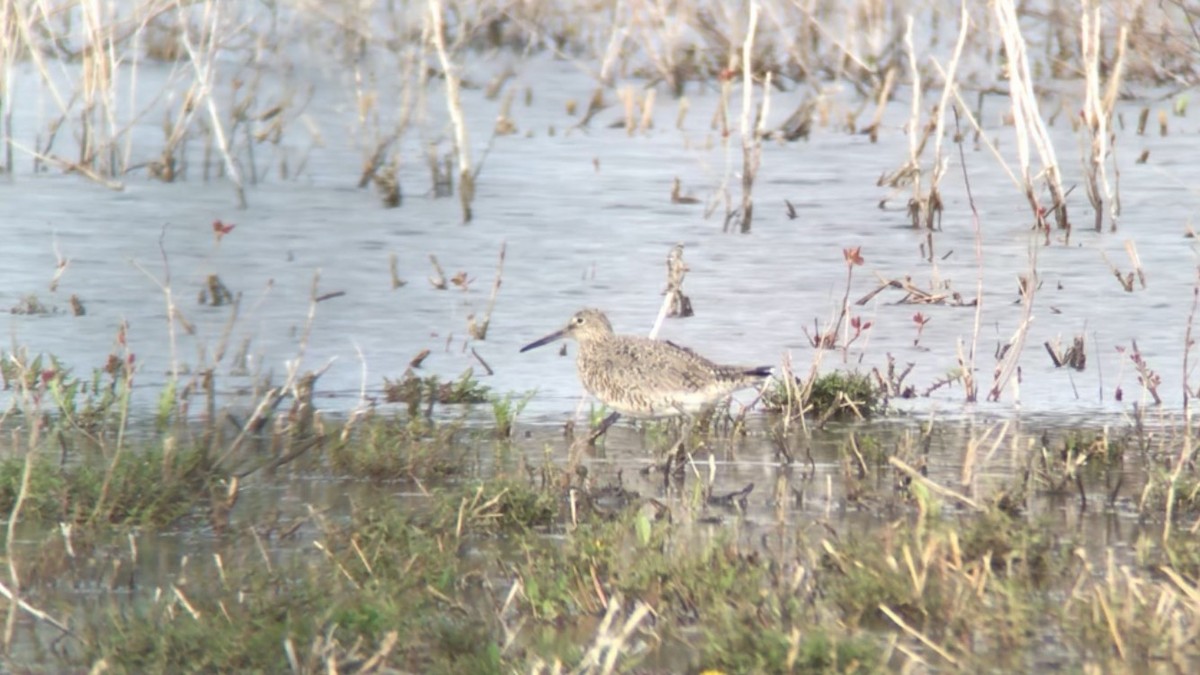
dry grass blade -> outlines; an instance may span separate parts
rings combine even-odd
[[[499,253],[496,274],[485,314],[478,322],[472,313],[468,318],[468,332],[476,340],[486,340],[488,329],[502,282],[504,264],[506,253],[506,243],[502,242]]]
[[[894,456],[887,458],[890,464],[937,495],[956,501],[976,511],[985,511],[984,507],[974,500],[958,492],[944,487],[929,479],[900,458]]]
[[[906,633],[915,638],[946,661],[953,666],[959,666],[958,660],[934,642],[927,636],[909,625],[901,616],[884,604],[879,604],[879,610],[884,614],[894,623]]]

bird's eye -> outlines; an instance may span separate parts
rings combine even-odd
[[[575,317],[573,323],[576,325],[581,325],[584,323],[584,319],[581,317],[576,316],[578,317]]]

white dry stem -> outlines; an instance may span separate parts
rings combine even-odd
[[[753,216],[753,184],[760,160],[761,142],[758,131],[759,123],[751,127],[751,111],[753,100],[753,70],[752,56],[759,11],[759,5],[756,0],[752,0],[749,5],[749,19],[742,47],[742,111],[740,127],[741,131],[743,151],[742,212],[741,232],[750,232]],[[769,79],[764,86],[764,109],[760,119],[765,117],[765,109],[769,88]]]
[[[960,4],[960,29],[955,48],[947,69],[944,73],[944,85],[935,116],[936,126],[934,136],[934,164],[931,182],[931,192],[937,192],[940,181],[948,166],[948,160],[943,158],[942,152],[945,130],[945,112],[952,94],[955,90],[954,82],[965,44],[970,24],[970,18],[967,9],[967,0],[963,0]]]
[[[286,394],[295,391],[299,378],[300,368],[307,350],[313,326],[315,322],[317,306],[319,302],[319,283],[322,271],[318,268],[314,272],[310,295],[310,301],[305,323],[300,335],[296,357],[286,363],[287,374],[284,383],[278,387],[272,388],[265,392],[251,415],[244,423],[239,433],[228,447],[213,463],[219,466],[236,453],[261,420],[267,417]],[[324,373],[333,363],[332,359],[315,374]]]
[[[156,277],[135,260],[131,261],[132,265],[158,286],[163,294],[167,316],[168,345],[170,353],[171,381],[178,383],[180,372],[177,344],[176,321],[187,322],[178,309],[173,296],[171,281],[171,272],[168,255],[165,247],[166,225],[160,231],[159,246],[163,267],[163,276],[161,280]]]
[[[115,17],[105,16],[99,0],[81,0],[79,6],[89,43],[82,56],[82,76],[81,91],[84,108],[83,122],[85,142],[81,148],[80,163],[93,166],[102,175],[114,175],[118,169],[114,161],[115,150],[114,144],[119,132],[115,112],[115,93],[119,64],[113,38],[113,24]]]
[[[912,172],[913,194],[913,199],[919,206],[919,213],[914,224],[925,221],[925,213],[929,205],[927,200],[922,198],[921,187],[921,176],[919,158],[920,111],[922,104],[922,90],[920,73],[913,43],[913,17],[910,13],[906,18],[906,27],[904,40],[909,57],[912,95],[910,118],[908,129],[909,151],[909,166]]]
[[[975,117],[967,103],[963,98],[957,85],[949,78],[947,73],[935,59],[934,65],[942,75],[951,90],[959,109],[969,122],[977,135],[1009,178],[1013,185],[1019,189],[1023,187],[1022,181],[1016,174],[995,145],[987,136],[980,123]]]
[[[1120,210],[1119,198],[1107,175],[1107,164],[1111,156],[1110,139],[1112,135],[1111,123],[1115,101],[1124,66],[1124,57],[1128,34],[1125,24],[1119,28],[1114,62],[1103,96],[1101,92],[1100,61],[1101,55],[1101,5],[1095,0],[1084,0],[1080,20],[1081,48],[1085,79],[1085,95],[1083,108],[1084,126],[1091,137],[1083,156],[1086,192],[1095,213],[1095,231],[1102,231],[1106,204],[1111,228],[1115,231]]]
[[[621,610],[619,600],[615,596],[609,600],[605,615],[598,627],[592,644],[572,673],[577,675],[597,673],[608,675],[616,670],[618,659],[628,651],[627,642],[642,622],[653,614],[653,610],[645,603],[639,602],[623,623],[618,624],[617,620]]]
[[[598,75],[599,81],[605,86],[611,86],[613,82],[613,69],[617,59],[624,53],[623,49],[628,33],[628,28],[617,20],[625,14],[625,0],[617,0],[613,9],[612,31],[603,57]]]
[[[1055,153],[1039,109],[1027,58],[1026,42],[1021,32],[1019,21],[1013,0],[996,0],[994,6],[1008,59],[1008,71],[1011,101],[1018,152],[1026,195],[1039,223],[1044,223],[1044,214],[1040,212],[1033,183],[1034,179],[1030,172],[1030,143],[1038,154],[1042,167],[1041,171],[1053,200],[1052,207],[1060,228],[1066,228],[1068,224],[1065,217],[1065,196]]]
[[[462,206],[463,222],[470,222],[472,218],[471,205],[474,189],[474,175],[471,168],[470,150],[467,130],[460,98],[460,80],[457,68],[452,62],[447,52],[444,33],[443,8],[441,0],[429,0],[430,22],[430,37],[444,73],[447,107],[454,133],[459,172],[459,194]]]
[[[22,8],[28,4],[19,2],[8,2],[4,4],[12,10],[21,43],[27,48],[20,55],[30,59],[41,76],[41,83],[50,93],[60,115],[65,119],[71,106],[55,84],[56,80],[49,74],[49,66],[44,57],[51,50],[44,50],[33,38],[31,24],[35,21],[34,17],[26,17],[22,15]],[[45,0],[41,0],[35,3],[35,11],[39,15],[36,20],[40,25],[38,29],[39,34],[51,35],[55,34],[51,17],[55,10],[46,6]],[[66,59],[58,59],[57,63],[64,81],[73,81],[66,71]]]
[[[179,39],[189,57],[198,91],[198,98],[202,99],[227,173],[234,185],[239,208],[247,208],[247,202],[241,172],[231,153],[230,145],[224,130],[224,126],[213,95],[217,58],[220,47],[220,3],[214,0],[204,3],[204,16],[201,25],[206,26],[202,35],[207,35],[202,54],[192,42],[187,19],[187,8],[182,0],[177,0],[176,4],[180,23]]]
[[[885,604],[881,604],[877,607],[902,630],[916,639],[953,666],[957,666],[958,662],[952,655],[926,635],[910,625],[897,613]]]
[[[1037,268],[1037,260],[1038,244],[1029,242],[1029,266],[1022,298],[1022,310],[1020,321],[1009,343],[1009,348],[995,368],[993,385],[988,395],[989,400],[998,401],[1004,390],[1011,381],[1018,367],[1020,359],[1033,318],[1032,309],[1038,283]],[[1019,384],[1014,383],[1014,400],[1019,401]]]
[[[752,140],[751,136],[750,119],[753,97],[752,61],[754,40],[759,10],[758,1],[749,2],[749,19],[742,47],[742,68],[743,82],[742,99],[741,130],[744,148],[748,147]]]

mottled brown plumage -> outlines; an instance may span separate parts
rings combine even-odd
[[[669,342],[637,336],[616,335],[605,315],[597,309],[584,309],[574,315],[565,327],[522,348],[523,352],[562,338],[573,338],[578,342],[577,367],[580,379],[586,389],[608,407],[624,415],[641,418],[665,417],[696,413],[717,403],[735,391],[754,386],[770,374],[770,367],[749,368],[716,364],[688,349]]]

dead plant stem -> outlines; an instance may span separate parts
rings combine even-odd
[[[462,211],[462,220],[465,225],[472,220],[472,207],[475,175],[472,171],[468,134],[460,97],[460,79],[457,68],[448,55],[445,40],[444,11],[442,0],[429,0],[430,36],[444,74],[447,107],[454,133],[459,173],[459,195]]]
[[[742,196],[740,232],[747,233],[751,231],[753,216],[753,190],[754,182],[761,158],[761,139],[759,129],[766,114],[766,108],[769,95],[769,75],[764,87],[764,101],[758,123],[751,127],[751,115],[754,88],[753,71],[753,51],[759,11],[758,0],[750,0],[749,5],[749,19],[742,47],[742,104],[741,129],[743,153]]]
[[[187,17],[188,11],[183,0],[176,0],[182,30],[179,31],[180,42],[188,55],[196,82],[200,85],[198,97],[203,100],[212,130],[227,173],[235,188],[238,207],[244,209],[248,206],[240,169],[233,155],[213,93],[216,77],[216,65],[220,48],[219,36],[223,34],[220,28],[220,2],[207,0],[204,4],[204,23],[208,26],[202,34],[207,36],[204,52],[200,53],[192,42]]]

